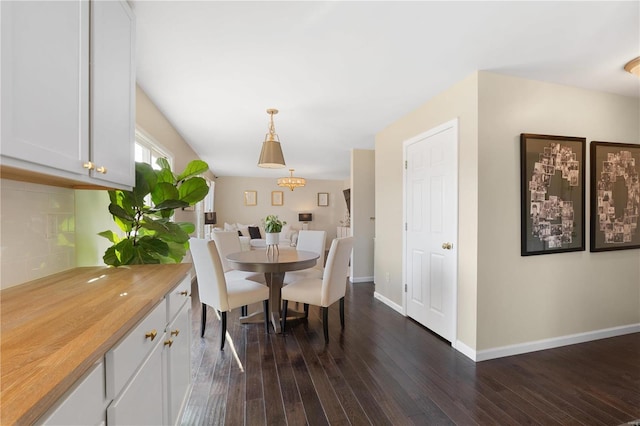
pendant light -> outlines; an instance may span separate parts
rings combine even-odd
[[[290,173],[290,177],[282,177],[277,180],[277,185],[281,187],[288,187],[292,192],[296,188],[305,186],[307,181],[303,178],[293,176],[294,169],[289,169]]]
[[[278,135],[275,133],[275,129],[273,121],[273,115],[278,113],[278,109],[267,109],[267,112],[270,116],[269,132],[265,135],[265,139],[262,145],[262,148],[258,163],[258,167],[271,168],[282,168],[286,166],[281,147]]]

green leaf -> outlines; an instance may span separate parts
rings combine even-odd
[[[158,205],[167,200],[179,200],[179,193],[177,188],[172,183],[162,182],[157,184],[152,192],[152,200],[155,205]]]
[[[121,265],[121,264],[117,255],[116,256],[116,251],[115,246],[110,246],[105,252],[104,257],[103,255],[103,260],[106,265],[114,266],[116,267]]]
[[[169,253],[169,247],[167,243],[155,237],[145,236],[138,241],[138,246],[142,248],[146,251],[149,256],[153,256],[158,254],[162,256],[167,256]]]
[[[111,230],[107,230],[99,233],[97,234],[99,235],[105,238],[106,238],[113,243],[116,244],[120,241],[120,237],[112,231]]]
[[[209,189],[204,178],[198,177],[194,177],[188,179],[182,183],[179,188],[179,199],[186,202],[190,205],[194,204],[201,200],[205,198],[209,191]]]
[[[140,207],[144,206],[144,198],[155,188],[157,181],[156,173],[150,165],[142,162],[136,162],[136,181],[135,186],[133,189],[133,195],[134,205]]]
[[[169,170],[169,172],[171,168],[167,158],[163,157],[161,157],[156,160],[156,164],[163,170]]]
[[[182,227],[172,222],[168,222],[165,224],[168,228],[168,232],[161,234],[156,235],[163,240],[167,242],[171,241],[172,242],[183,243],[189,240],[189,234],[182,229]]]
[[[120,206],[112,203],[113,204],[110,204],[108,208],[110,213],[114,216],[121,219],[126,222],[132,222],[134,221],[134,217],[133,217],[126,211]]]
[[[203,161],[199,160],[193,160],[188,164],[183,172],[176,177],[177,181],[183,180],[189,177],[199,175],[207,171],[209,168],[207,163]]]
[[[157,183],[165,182],[174,185],[176,184],[176,180],[175,177],[171,171],[172,170],[166,169],[162,169],[156,172],[157,179]]]
[[[189,245],[187,240],[187,242],[181,243],[173,242],[169,242],[168,245],[169,250],[168,257],[176,263],[180,263],[186,254]]]
[[[116,253],[118,256],[120,263],[124,265],[126,264],[130,264],[132,257],[133,259],[134,252],[133,239],[124,239],[115,245]]]
[[[133,255],[131,259],[129,264],[157,264],[161,263],[159,259],[155,257],[150,253],[142,246],[135,246],[133,251]]]
[[[152,212],[168,209],[174,209],[178,208],[187,207],[189,206],[189,203],[184,201],[173,199],[175,200],[166,200],[150,209],[150,211],[154,211]]]
[[[158,233],[163,233],[170,232],[170,229],[166,225],[166,219],[160,219],[154,220],[151,216],[145,215],[141,223],[141,227]]]
[[[194,232],[195,232],[195,226],[193,223],[189,222],[178,222],[176,223],[185,233],[190,234]]]

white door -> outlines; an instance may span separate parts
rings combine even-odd
[[[405,247],[406,312],[409,316],[449,341],[455,340],[457,277],[457,147],[458,142],[457,120],[453,120],[405,142],[404,147],[405,161],[405,216],[406,220]]]

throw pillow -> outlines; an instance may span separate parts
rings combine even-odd
[[[236,225],[237,224],[229,224],[225,222],[224,225],[224,231],[235,231],[238,229]]]
[[[260,239],[262,238],[259,227],[249,226],[248,228],[249,234],[251,239]]]
[[[248,226],[252,226],[239,223],[236,223],[237,228],[236,229],[240,231],[241,231],[243,236],[249,236],[248,227]]]

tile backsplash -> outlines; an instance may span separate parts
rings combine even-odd
[[[73,189],[63,188],[2,179],[0,185],[0,288],[6,288],[58,272],[75,267],[76,260],[75,235],[75,194]]]

